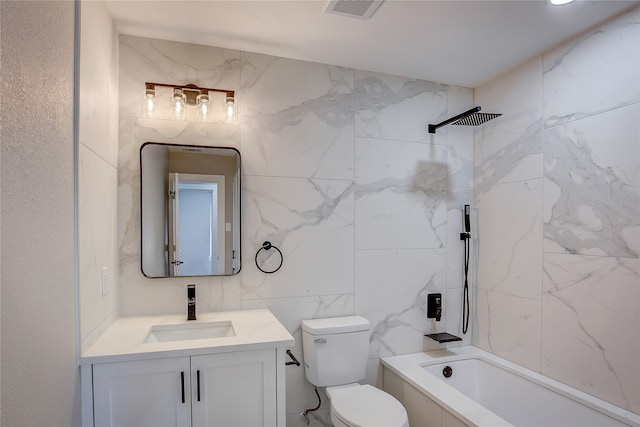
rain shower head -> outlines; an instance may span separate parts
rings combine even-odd
[[[503,114],[491,113],[480,113],[481,107],[477,106],[465,112],[437,124],[428,124],[428,132],[434,134],[438,128],[451,124],[451,125],[466,126],[477,126],[502,115]]]

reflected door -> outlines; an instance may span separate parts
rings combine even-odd
[[[187,188],[179,189],[179,228],[181,245],[179,245],[181,266],[180,275],[209,275],[217,273],[217,248],[212,244],[216,239],[217,231],[214,223],[216,214],[213,210],[214,200],[217,195],[217,185],[213,183],[213,188]]]
[[[224,176],[186,174],[170,173],[171,191],[170,214],[172,226],[170,236],[170,255],[171,271],[173,276],[188,276],[211,275],[224,273],[225,260],[224,205]]]

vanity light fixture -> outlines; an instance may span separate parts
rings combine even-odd
[[[142,100],[142,117],[147,118],[158,118],[158,98],[157,87],[163,87],[170,88],[172,91],[170,102],[170,118],[174,120],[188,120],[190,115],[188,107],[197,107],[196,117],[199,122],[212,122],[212,104],[211,93],[220,93],[224,94],[225,98],[223,117],[226,122],[232,122],[234,117],[235,101],[235,92],[226,89],[206,88],[202,88],[193,84],[179,85],[146,82]]]

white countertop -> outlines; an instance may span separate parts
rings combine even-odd
[[[235,332],[235,336],[204,339],[195,339],[178,341],[146,343],[144,341],[150,328],[155,325],[167,325],[187,323],[186,315],[172,315],[118,318],[81,357],[81,364],[100,363],[182,356],[288,347],[294,345],[294,338],[268,309],[253,310],[206,313],[197,313],[197,320],[188,322],[189,324],[219,321],[231,321]]]

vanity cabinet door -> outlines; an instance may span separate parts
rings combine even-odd
[[[192,412],[193,426],[204,427],[220,427],[275,426],[277,417],[276,392],[276,350],[267,350],[224,353],[191,357],[192,376]]]
[[[190,357],[173,358],[98,364],[93,364],[94,423],[95,427],[191,427],[190,386]]]

